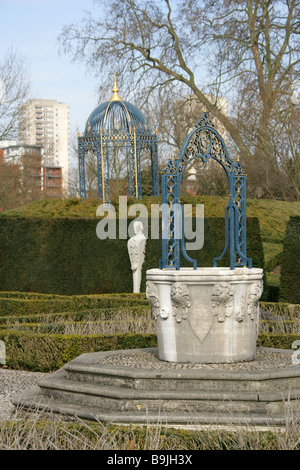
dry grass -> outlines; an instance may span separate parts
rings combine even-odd
[[[152,316],[149,308],[137,315],[134,311],[130,312],[129,310],[116,312],[112,318],[101,317],[101,313],[89,314],[85,317],[84,321],[67,321],[62,317],[54,317],[50,316],[45,318],[42,323],[35,324],[20,322],[17,320],[13,320],[6,322],[5,328],[12,331],[33,331],[37,333],[62,334],[80,335],[103,334],[116,334],[132,332],[139,333],[151,334],[156,332],[155,327],[155,321]]]
[[[119,426],[100,422],[94,423],[81,420],[77,418],[67,420],[59,416],[36,411],[25,417],[23,412],[17,410],[13,420],[1,422],[0,433],[0,450],[108,450],[112,451],[127,450],[141,451],[146,450],[186,450],[190,451],[205,450],[300,450],[300,423],[287,414],[285,426],[280,428],[272,426],[258,429],[255,425],[242,425],[238,426],[228,423],[222,426],[210,425],[185,429],[177,429],[173,427],[163,426],[158,416],[157,422],[148,424],[144,426]]]
[[[37,333],[76,335],[82,335],[123,334],[131,332],[135,333],[154,334],[156,333],[155,321],[152,316],[150,310],[146,309],[138,314],[133,311],[128,310],[124,311],[120,310],[110,318],[103,316],[99,313],[87,314],[83,321],[66,321],[63,316],[52,317],[51,315],[45,317],[42,323],[28,323],[12,319],[6,323],[5,328],[11,331],[33,331]],[[294,318],[293,320],[287,319],[283,316],[273,320],[266,321],[261,320],[259,324],[259,333],[296,334],[300,334],[300,318]]]
[[[281,320],[271,321],[265,322],[267,321],[261,321],[259,325],[259,333],[267,333],[288,334],[299,334],[300,332],[300,319],[297,319],[293,321],[282,319]]]

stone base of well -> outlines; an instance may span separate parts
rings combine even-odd
[[[147,271],[146,276],[147,282],[146,295],[152,306],[152,312],[156,319],[156,323],[159,359],[172,362],[193,363],[221,363],[243,361],[251,361],[255,359],[259,316],[259,308],[258,303],[263,290],[263,270],[259,268],[236,268],[232,270],[221,266],[220,268],[199,268],[195,271],[191,268],[182,268],[178,270],[168,270],[152,269]]]
[[[46,415],[59,414],[65,419],[77,418],[86,420],[119,424],[128,424],[143,425],[154,424],[183,427],[214,425],[228,426],[232,431],[232,425],[266,426],[286,427],[287,423],[300,423],[300,367],[292,364],[292,350],[258,348],[256,360],[248,362],[218,364],[207,364],[173,363],[159,360],[157,348],[110,351],[83,354],[65,365],[59,370],[40,379],[37,386],[24,392],[13,400],[17,413],[17,417],[38,411]]]

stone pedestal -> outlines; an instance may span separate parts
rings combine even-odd
[[[263,270],[258,268],[237,268],[233,270],[222,268],[199,268],[195,271],[191,268],[182,268],[178,270],[166,270],[152,269],[147,271],[146,275],[147,283],[146,291],[147,299],[152,303],[152,311],[156,321],[159,359],[170,362],[215,363],[250,361],[255,359],[259,317],[259,308],[258,303],[263,290]]]

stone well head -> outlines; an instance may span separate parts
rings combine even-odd
[[[246,176],[239,162],[230,159],[224,142],[205,112],[202,118],[186,138],[178,158],[174,160],[170,159],[162,175],[162,218],[163,222],[162,255],[159,268],[148,270],[146,276],[147,280],[146,295],[152,305],[153,314],[156,320],[159,358],[166,361],[203,363],[249,361],[255,359],[259,314],[258,302],[263,290],[263,270],[259,268],[252,268],[252,259],[247,257],[246,226]],[[205,166],[209,159],[214,159],[222,166],[227,176],[230,196],[225,212],[225,247],[220,256],[213,259],[213,268],[197,267],[197,261],[190,258],[185,250],[183,208],[180,203],[180,181],[184,169],[197,157]],[[229,250],[231,264],[227,267],[217,267],[218,261],[222,259]],[[189,268],[180,268],[180,253],[193,265]]]

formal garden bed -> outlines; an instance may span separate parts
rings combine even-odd
[[[144,348],[156,346],[155,326],[148,301],[143,294],[84,296],[63,297],[44,294],[8,292],[0,292],[0,340],[5,342],[7,350],[7,368],[21,371],[52,372],[72,359],[85,352],[110,350]],[[128,426],[114,425],[105,422],[93,423],[74,418],[70,421],[58,416],[44,415],[41,411],[24,416],[19,409],[14,418],[1,422],[0,437],[0,449],[37,450],[162,450],[184,450],[188,451],[203,450],[300,450],[299,425],[287,412],[286,426],[280,428],[271,426],[262,428],[250,425],[237,427],[229,422],[226,427],[203,426],[198,428],[180,429],[162,425],[158,416],[157,423],[150,423],[146,426]],[[290,349],[293,341],[300,340],[299,321],[300,305],[271,302],[260,302],[261,318],[258,340],[258,346]],[[9,305],[9,315],[6,310],[5,305]]]
[[[94,203],[87,218],[82,218],[82,206],[71,204],[78,212],[65,217],[65,206],[51,221],[52,214],[9,214],[2,218],[2,252],[0,306],[0,339],[6,346],[6,367],[11,370],[44,373],[53,372],[69,361],[86,352],[156,347],[156,331],[149,304],[144,293],[131,295],[132,282],[125,240],[118,250],[113,242],[108,246],[107,257],[114,256],[116,269],[103,264],[103,252],[99,253],[95,234]],[[286,428],[260,430],[248,426],[238,430],[229,423],[226,429],[179,430],[161,426],[160,422],[144,427],[112,426],[108,423],[66,422],[57,418],[50,420],[38,413],[1,423],[0,437],[1,449],[95,449],[99,450],[182,449],[192,450],[207,449],[299,449],[299,424],[287,413]],[[257,347],[291,349],[300,338],[299,319],[300,315],[298,270],[299,226],[298,206],[292,205],[296,212],[288,223],[289,213],[281,210],[283,206],[274,202],[273,213],[261,204],[250,200],[248,214],[253,218],[249,220],[249,248],[256,265],[265,268],[265,290],[260,306],[260,319]],[[219,237],[223,230],[221,220],[223,208],[214,202],[208,209],[210,219],[207,224],[208,235]],[[160,255],[160,241],[155,240],[147,245],[146,268],[157,266]],[[206,251],[200,252],[200,265],[211,263],[212,247],[218,251],[222,248],[211,239]],[[73,295],[79,285],[79,292],[85,292],[87,284],[95,292],[88,295]],[[277,204],[283,217],[276,217],[276,227],[271,224]],[[56,245],[58,233],[64,242],[58,251]],[[35,293],[33,285],[43,286],[42,293]],[[127,262],[126,266],[117,264],[125,255]],[[48,288],[53,280],[53,289]],[[209,203],[199,199],[198,203]]]
[[[155,322],[152,317],[150,305],[144,294],[117,294],[77,296],[56,296],[52,295],[4,292],[0,294],[0,339],[6,344],[7,354],[7,366],[14,369],[48,372],[56,370],[79,355],[88,352],[156,347],[156,337]],[[260,302],[261,318],[258,337],[258,346],[291,349],[294,342],[300,339],[299,321],[300,305],[271,302]]]

